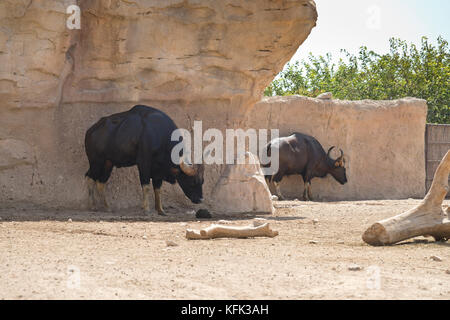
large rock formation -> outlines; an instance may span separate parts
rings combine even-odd
[[[139,0],[129,1],[119,0],[77,1],[81,9],[81,30],[66,29],[66,8],[76,2],[67,0],[2,0],[0,4],[0,145],[0,156],[5,157],[0,162],[0,203],[11,201],[23,201],[52,206],[83,207],[87,196],[82,176],[88,167],[83,144],[85,130],[102,116],[128,109],[138,102],[164,109],[180,127],[191,127],[193,120],[203,120],[203,129],[245,126],[243,115],[260,99],[263,90],[291,57],[315,25],[317,16],[314,1],[262,0],[249,1],[237,0]],[[107,188],[108,200],[115,209],[139,204],[140,190],[135,169],[121,169],[114,173]],[[163,197],[174,203],[187,204],[178,187],[165,185]],[[220,174],[220,167],[210,167],[208,173],[205,187],[206,197]]]
[[[0,48],[2,56],[1,72],[3,108],[57,107],[67,103],[106,103],[151,101],[157,103],[169,101],[188,106],[192,104],[199,104],[205,107],[221,103],[227,106],[233,104],[239,109],[247,107],[259,99],[263,90],[306,38],[315,24],[317,16],[314,2],[305,0],[291,1],[276,0],[236,1],[193,0],[139,1],[102,0],[96,1],[79,1],[82,14],[80,31],[66,29],[66,7],[75,1],[53,0],[43,1],[21,0],[4,0],[0,5]]]

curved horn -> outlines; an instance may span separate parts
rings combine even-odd
[[[341,148],[340,150],[339,148],[340,152],[340,157],[335,160],[339,163],[339,165],[343,167],[345,166],[345,162],[344,153]]]
[[[180,162],[180,167],[183,172],[187,175],[190,176],[194,176],[196,173],[196,171],[193,165],[187,164],[182,158]]]
[[[330,154],[330,153],[332,150],[333,148],[334,150],[335,146],[331,146],[333,147],[330,147],[327,153],[328,158]]]

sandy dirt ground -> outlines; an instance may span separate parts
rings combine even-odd
[[[271,216],[246,215],[236,218],[214,215],[213,219],[198,221],[193,213],[168,208],[168,217],[148,216],[136,211],[107,213],[93,212],[57,211],[17,208],[0,209],[0,299],[232,299],[450,299],[450,242],[435,243],[431,238],[417,238],[398,245],[386,247],[369,247],[360,238],[365,229],[377,220],[397,214],[416,205],[419,200],[398,201],[374,201],[311,203],[296,201],[276,202],[277,212]],[[200,228],[222,219],[229,219],[233,225],[251,224],[253,219],[260,217],[268,219],[273,229],[280,232],[276,238],[188,240],[184,237],[186,228]],[[178,246],[167,246],[166,240],[174,241]],[[353,265],[357,265],[361,270],[348,270]],[[431,256],[438,256],[443,261],[434,261]]]

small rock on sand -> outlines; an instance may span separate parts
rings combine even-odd
[[[173,241],[169,240],[166,240],[166,244],[169,248],[170,247],[178,246],[178,244]]]
[[[203,219],[208,219],[212,218],[212,217],[208,210],[206,209],[199,209],[196,213],[196,218]]]
[[[356,264],[352,264],[348,266],[348,270],[353,271],[358,271],[362,270],[362,267]]]
[[[312,244],[318,244],[318,241],[314,240],[310,240],[309,243]]]
[[[438,256],[437,256],[434,255],[430,257],[430,259],[434,260],[432,261],[442,262],[442,258]]]

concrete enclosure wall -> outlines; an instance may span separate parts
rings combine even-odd
[[[317,178],[312,181],[312,192],[316,199],[329,200],[384,199],[398,199],[412,197],[423,197],[425,190],[425,133],[427,106],[426,101],[412,98],[390,101],[347,101],[314,99],[296,96],[265,98],[256,105],[249,116],[248,126],[256,128],[280,128],[280,136],[287,136],[294,132],[300,132],[314,136],[326,150],[333,145],[343,150],[346,158],[346,162],[348,183],[342,186],[330,176],[323,179]],[[282,180],[281,189],[285,196],[301,199],[303,188],[302,176],[293,176]],[[339,151],[332,151],[332,157],[339,157]]]
[[[326,150],[333,145],[343,149],[346,157],[348,183],[342,186],[329,176],[323,179],[315,178],[312,183],[313,196],[318,200],[393,199],[424,196],[425,190],[425,153],[424,138],[427,106],[425,101],[411,98],[392,101],[330,101],[294,96],[265,98],[254,106],[240,123],[244,128],[267,129],[279,128],[281,137],[297,131],[312,135],[318,139]],[[16,125],[29,135],[29,141],[40,142],[37,147],[12,138],[0,141],[2,160],[0,164],[1,204],[22,201],[49,206],[80,208],[85,207],[87,194],[83,176],[88,166],[84,151],[84,132],[94,121],[103,115],[128,109],[126,105],[111,105],[107,108],[95,105],[63,105],[66,121],[59,124],[67,130],[60,135],[64,142],[56,150],[53,144],[56,139],[52,128],[45,129],[52,117],[50,109],[44,118],[42,111],[18,113],[15,120]],[[108,200],[115,209],[134,207],[140,204],[141,192],[136,168],[115,169],[107,186]],[[224,132],[228,125],[216,116],[224,112],[219,108],[199,109],[192,109],[189,115],[194,119],[203,121],[203,129],[218,128]],[[175,207],[191,207],[177,185],[164,184],[163,195],[165,202]],[[281,185],[284,195],[293,198],[301,198],[303,183],[300,176],[293,176],[284,179]],[[207,200],[223,170],[223,166],[208,166],[206,173],[205,192]],[[186,114],[176,105],[161,108],[173,118],[179,126],[189,128],[190,124]],[[70,157],[69,161],[60,163],[57,159]],[[232,117],[230,109],[224,117]],[[28,128],[25,124],[33,124]]]

